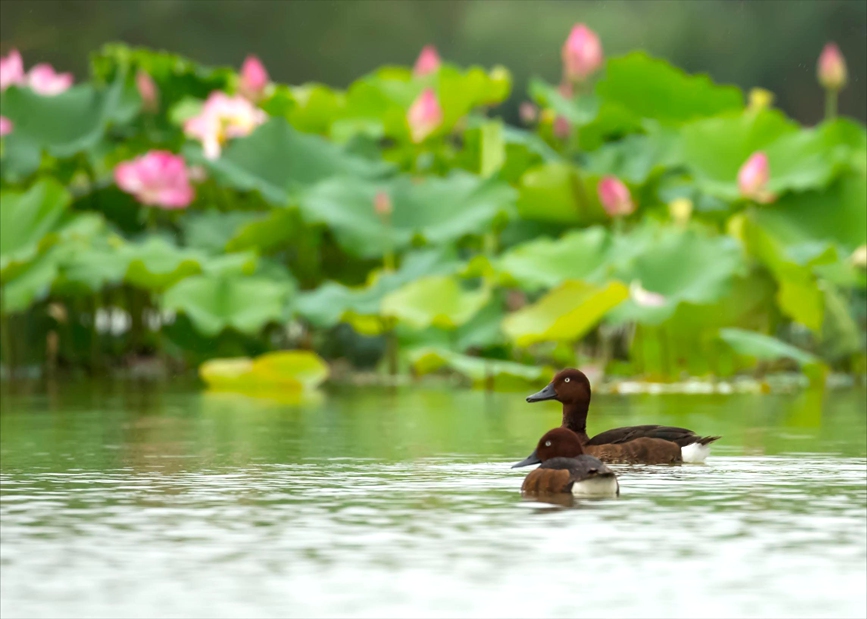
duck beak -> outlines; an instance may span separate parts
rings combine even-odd
[[[517,468],[541,463],[541,461],[537,455],[535,449],[529,456],[520,462],[512,466],[511,468]]]
[[[527,397],[526,401],[530,403],[548,400],[552,400],[557,399],[558,396],[552,383],[550,383],[540,391]]]

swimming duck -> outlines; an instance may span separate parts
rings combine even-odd
[[[605,464],[595,457],[584,454],[578,435],[565,428],[556,428],[544,434],[532,454],[511,468],[540,464],[538,468],[528,474],[522,485],[522,494],[542,494],[571,493],[577,496],[619,496],[619,485],[616,475]]]
[[[562,427],[573,431],[578,435],[585,453],[596,457],[605,462],[612,463],[669,464],[684,462],[691,463],[703,462],[709,453],[711,443],[718,440],[719,436],[702,437],[685,428],[655,425],[644,425],[618,428],[606,431],[591,438],[586,434],[586,421],[591,395],[590,383],[585,374],[576,369],[565,369],[558,373],[544,389],[526,398],[529,403],[556,399],[563,404]]]

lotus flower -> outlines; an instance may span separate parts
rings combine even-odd
[[[531,102],[525,101],[519,105],[519,114],[523,123],[529,125],[534,123],[538,117],[538,107]]]
[[[255,101],[261,98],[269,82],[269,76],[262,62],[255,55],[248,55],[243,64],[241,70],[239,91],[241,95],[252,101]]]
[[[408,110],[407,119],[410,129],[412,141],[416,143],[420,143],[435,130],[442,123],[443,117],[443,113],[435,93],[432,89],[428,88],[421,93]]]
[[[603,50],[598,36],[583,24],[577,24],[571,31],[561,51],[565,80],[573,82],[581,82],[599,69],[603,61]]]
[[[637,305],[644,307],[659,307],[665,305],[667,300],[664,295],[644,289],[639,281],[635,280],[630,285],[630,296]]]
[[[183,129],[187,135],[202,142],[205,156],[209,159],[215,159],[219,157],[222,147],[228,139],[246,136],[267,120],[267,114],[242,96],[230,97],[221,91],[215,91],[210,94],[199,115],[186,121]]]
[[[386,191],[378,191],[374,198],[374,210],[377,215],[384,218],[390,216],[393,211],[393,207],[391,199],[389,195]]]
[[[770,174],[767,155],[763,152],[757,151],[750,156],[747,161],[743,164],[738,173],[738,186],[741,194],[745,197],[761,203],[767,203],[773,200],[774,196],[767,191],[766,187],[769,180]]]
[[[54,69],[50,64],[45,63],[41,63],[32,67],[28,73],[27,78],[28,84],[33,91],[42,96],[54,96],[63,92],[72,86],[74,79],[71,73],[56,73]]]
[[[120,189],[135,196],[140,203],[167,209],[179,209],[187,207],[194,198],[194,191],[189,181],[188,171],[183,157],[164,151],[151,151],[146,154],[131,161],[118,164],[114,171],[115,181]]]
[[[847,69],[845,60],[837,45],[833,43],[828,43],[824,48],[818,60],[817,73],[819,82],[827,90],[838,92],[845,84],[847,80]]]
[[[14,125],[11,120],[3,116],[0,116],[0,137],[4,136],[11,133],[14,127]]]
[[[157,86],[149,74],[143,70],[139,70],[136,75],[136,83],[137,89],[142,100],[143,107],[147,112],[154,113],[158,110],[159,104],[159,94]]]
[[[603,207],[610,217],[619,217],[631,214],[635,209],[629,190],[620,180],[613,176],[606,176],[601,179],[598,185],[597,189],[600,201]]]
[[[441,64],[441,60],[436,48],[432,45],[426,45],[421,51],[417,59],[413,69],[413,75],[419,77],[438,71]]]
[[[0,91],[4,91],[8,86],[13,85],[22,86],[26,82],[22,58],[20,54],[17,50],[13,49],[6,57],[0,57]]]
[[[553,122],[552,130],[555,137],[559,139],[564,140],[570,136],[571,130],[571,126],[568,120],[563,116],[557,115]]]

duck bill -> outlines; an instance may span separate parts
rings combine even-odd
[[[520,462],[514,465],[510,468],[518,468],[542,463],[537,454],[535,450],[529,456]]]
[[[557,394],[552,383],[550,383],[540,391],[527,397],[526,401],[530,403],[557,399]]]

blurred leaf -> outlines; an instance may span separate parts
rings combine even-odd
[[[204,212],[191,212],[186,214],[180,223],[186,244],[191,247],[200,249],[213,253],[224,252],[227,244],[244,225],[261,219],[264,215],[260,213],[241,211],[220,212],[215,210],[209,210]]]
[[[433,275],[418,279],[385,296],[381,303],[381,311],[384,316],[395,318],[417,330],[433,326],[445,329],[453,329],[467,322],[487,303],[490,297],[490,290],[486,287],[471,291],[462,288],[458,280],[447,275]]]
[[[514,387],[516,382],[521,385],[534,384],[547,380],[555,370],[546,366],[537,367],[506,361],[464,355],[440,348],[422,348],[412,351],[410,356],[413,369],[418,375],[425,375],[445,367],[472,380],[474,384],[482,386],[488,383],[494,388],[504,383]]]
[[[573,125],[581,127],[593,121],[597,115],[600,103],[596,95],[587,95],[570,98],[565,97],[559,92],[558,87],[550,85],[538,78],[531,78],[528,89],[531,98],[542,107],[552,109],[559,116],[565,117]]]
[[[547,163],[528,169],[522,176],[519,188],[520,193],[517,204],[519,214],[525,219],[584,225],[607,220],[607,215],[599,202],[596,190],[598,177],[586,174],[580,175],[578,170],[568,163]]]
[[[481,158],[479,174],[485,178],[489,177],[501,168],[505,160],[505,144],[503,136],[503,125],[501,121],[491,121],[484,123],[480,129],[481,133]]]
[[[606,144],[589,154],[587,170],[598,176],[613,175],[627,182],[638,185],[645,183],[652,175],[665,169],[679,165],[681,160],[679,149],[680,143],[678,134],[672,130],[658,129],[648,134],[629,135],[618,141]]]
[[[333,179],[320,183],[303,194],[300,201],[301,212],[307,221],[326,223],[344,248],[355,256],[374,257],[383,255],[386,251],[402,249],[410,245],[417,235],[429,243],[436,244],[454,241],[467,234],[481,234],[488,230],[496,217],[507,215],[513,207],[514,191],[506,184],[496,179],[483,181],[472,175],[454,170],[447,178],[432,177],[417,181],[407,176],[400,176],[392,181],[377,184],[353,179]],[[374,212],[374,198],[379,191],[388,191],[394,208],[388,225]]]
[[[4,282],[0,291],[2,298],[2,312],[7,313],[24,311],[34,302],[47,296],[52,283],[57,276],[60,254],[56,246],[41,254],[18,269],[14,277]]]
[[[772,361],[784,358],[792,359],[802,365],[818,365],[822,363],[819,359],[810,353],[802,350],[765,334],[734,328],[720,329],[720,338],[739,354],[765,361]]]
[[[245,249],[254,249],[261,252],[266,252],[282,244],[293,237],[291,236],[299,231],[298,216],[296,212],[280,209],[276,209],[265,215],[259,214],[247,219],[247,222],[235,229],[225,247],[227,251],[239,251]]]
[[[390,170],[388,165],[348,154],[340,147],[317,136],[300,133],[293,129],[284,119],[274,118],[257,128],[250,136],[231,141],[219,159],[205,162],[221,180],[236,189],[248,191],[255,190],[260,192],[265,199],[278,206],[286,206],[298,191],[323,180],[341,176],[373,179],[382,176]]]
[[[278,283],[259,277],[235,277],[216,275],[200,275],[186,278],[167,290],[163,298],[163,307],[185,313],[192,321],[198,331],[205,335],[216,335],[226,328],[231,327],[244,334],[257,334],[267,323],[282,320],[286,298],[289,291]]]
[[[605,265],[610,244],[607,233],[604,228],[595,226],[587,229],[572,231],[557,240],[542,238],[517,246],[502,255],[496,263],[496,269],[506,280],[514,280],[524,289],[530,291],[553,287],[568,279],[578,279],[597,282],[599,270]]]
[[[575,280],[568,280],[547,294],[534,304],[517,311],[505,318],[503,322],[503,330],[518,346],[525,347],[538,342],[549,341],[573,341],[579,338],[595,325],[605,314],[628,297],[628,289],[621,282],[611,282],[604,286],[598,286]]]
[[[213,388],[244,392],[249,390],[256,391],[269,388],[277,388],[295,391],[314,388],[327,379],[329,372],[327,364],[315,353],[308,351],[281,351],[264,354],[256,358],[213,359],[201,365],[199,371],[201,378]]]
[[[159,236],[149,236],[141,243],[125,245],[121,252],[121,258],[129,263],[125,280],[133,285],[153,292],[162,292],[184,278],[201,272],[204,256],[197,251],[180,248]]]
[[[38,180],[27,192],[3,191],[0,195],[0,277],[5,279],[7,269],[14,263],[26,262],[34,257],[38,252],[43,239],[59,225],[71,200],[70,195],[63,186],[53,179],[47,178]]]

